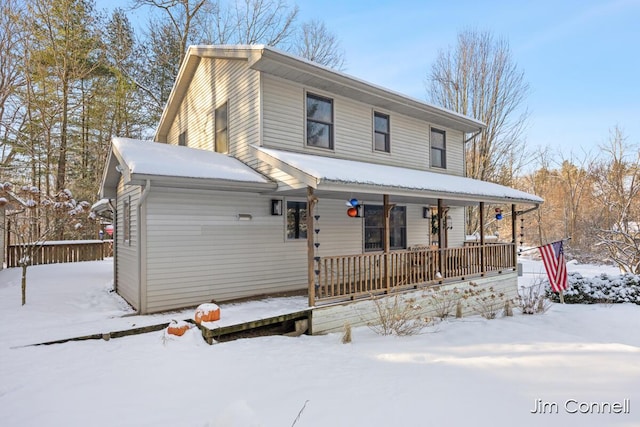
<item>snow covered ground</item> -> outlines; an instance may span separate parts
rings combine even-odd
[[[0,273],[0,426],[186,426],[209,427],[262,426],[482,426],[640,426],[640,305],[553,305],[546,314],[485,320],[477,316],[445,321],[413,337],[382,337],[365,327],[353,329],[353,343],[343,345],[339,334],[290,338],[278,336],[247,339],[208,346],[193,329],[180,339],[158,332],[104,341],[95,340],[44,346],[27,346],[38,342],[153,324],[191,316],[193,310],[150,316],[137,316],[111,291],[112,261],[36,266],[29,269],[27,305],[20,307],[20,270],[11,268]],[[222,306],[222,321],[231,322],[257,313],[265,316],[304,307],[304,297]],[[543,275],[541,262],[524,260],[522,286]],[[585,276],[617,272],[607,267],[569,264],[569,271],[579,271]],[[592,402],[608,411],[618,401],[628,413],[596,414]]]

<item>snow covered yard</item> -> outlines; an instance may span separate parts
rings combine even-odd
[[[109,292],[113,263],[107,261],[30,267],[26,306],[20,307],[20,277],[18,269],[0,271],[0,388],[0,424],[10,426],[266,426],[291,426],[304,406],[296,426],[417,426],[440,425],[521,426],[640,426],[640,305],[553,305],[546,314],[485,320],[477,316],[443,322],[413,337],[381,337],[366,328],[355,328],[352,344],[342,344],[340,335],[291,338],[277,336],[247,339],[208,346],[193,329],[179,339],[159,332],[104,341],[96,340],[37,347],[24,345],[48,340],[162,322],[179,316],[189,317],[190,311],[151,316],[135,316],[115,294]],[[257,303],[223,308],[222,316],[241,317],[249,311],[265,311],[297,307],[301,300],[273,300],[269,310]],[[610,403],[629,402],[630,413],[608,414],[582,413],[582,402]],[[533,280],[543,270],[540,262],[527,261],[524,266],[523,285]],[[568,269],[589,276],[612,269],[571,264]],[[532,414],[536,408],[547,413]]]

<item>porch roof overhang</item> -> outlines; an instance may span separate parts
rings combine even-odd
[[[272,191],[277,188],[277,184],[252,169],[240,161],[227,155],[209,151],[154,142],[137,140],[126,138],[114,138],[104,174],[100,194],[100,198],[115,198],[120,177],[124,178],[124,185],[144,185],[148,182],[161,187],[232,191],[250,191],[261,192]]]
[[[364,198],[373,194],[387,194],[393,197],[393,201],[435,204],[439,198],[450,206],[466,206],[480,202],[500,204],[519,204],[538,205],[544,202],[540,197],[502,185],[454,175],[336,158],[284,151],[254,146],[258,158],[271,166],[279,169],[295,178],[305,185],[317,189],[317,194],[327,197],[345,198],[345,193],[358,198]],[[287,189],[292,194],[299,190]]]

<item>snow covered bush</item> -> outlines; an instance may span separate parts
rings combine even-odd
[[[564,303],[579,304],[610,303],[619,303],[630,302],[640,305],[640,276],[629,274],[610,276],[604,273],[598,276],[591,278],[585,278],[579,273],[569,273],[568,279],[569,287],[564,293]],[[546,294],[548,298],[555,302],[559,302],[558,294],[553,292],[547,287]]]

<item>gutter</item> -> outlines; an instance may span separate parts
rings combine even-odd
[[[477,136],[482,132],[482,128],[475,133],[473,134],[463,141],[463,145],[464,145]]]
[[[143,237],[144,229],[146,226],[146,222],[142,218],[142,206],[149,194],[151,187],[151,181],[147,179],[142,193],[136,205],[136,209],[138,233],[138,242],[137,259],[138,269],[139,291],[139,305],[137,314],[143,314],[142,310],[143,304],[143,289],[143,283],[146,291],[146,269],[145,272],[145,280],[142,280],[142,251],[146,244],[143,245]],[[146,304],[146,296],[145,298],[145,306]]]

